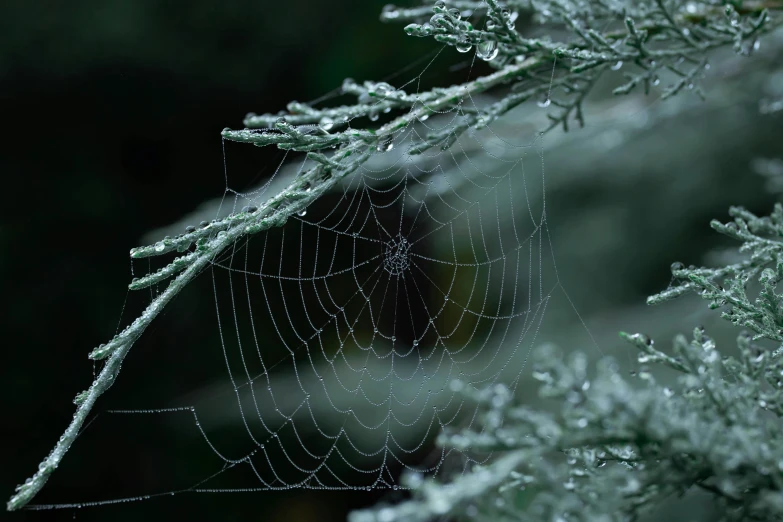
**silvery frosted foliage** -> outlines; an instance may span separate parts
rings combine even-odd
[[[130,250],[131,258],[174,255],[166,266],[129,284],[132,290],[167,283],[138,318],[120,333],[92,351],[89,357],[106,362],[89,388],[76,396],[73,420],[34,474],[19,487],[6,506],[10,511],[23,507],[39,492],[69,450],[98,398],[112,386],[131,347],[160,312],[223,251],[245,236],[284,225],[290,216],[304,212],[307,206],[352,174],[373,156],[391,149],[398,132],[437,112],[455,111],[460,114],[448,127],[426,134],[406,152],[416,155],[432,149],[446,150],[467,130],[484,128],[518,105],[532,100],[551,112],[549,129],[562,126],[566,131],[571,121],[583,122],[582,105],[597,79],[604,74],[625,75],[625,81],[614,93],[623,95],[641,86],[646,91],[661,85],[665,97],[689,90],[700,94],[698,81],[708,68],[707,51],[727,45],[742,54],[752,54],[760,37],[781,25],[781,0],[769,0],[723,3],[718,1],[644,0],[625,2],[597,0],[517,1],[439,1],[408,9],[386,6],[380,17],[386,21],[409,22],[405,29],[409,35],[430,37],[463,53],[473,52],[495,69],[491,74],[457,85],[415,93],[383,82],[345,80],[342,91],[357,101],[338,107],[315,107],[294,101],[277,114],[247,114],[243,129],[222,131],[225,139],[307,153],[307,162],[289,185],[268,199],[223,218],[187,228],[185,233]],[[517,29],[517,19],[526,12],[553,31],[569,30],[570,36],[560,42],[548,37],[530,37]],[[524,455],[542,455],[542,448],[570,441],[561,433],[563,426],[554,419],[543,424],[552,428],[549,438],[535,435],[537,442],[518,450]],[[768,314],[745,311],[740,323],[772,332]],[[556,495],[536,508],[548,512],[584,490],[575,486],[573,495]],[[463,103],[468,97],[487,92],[497,95],[482,107]],[[537,466],[538,480],[553,481],[558,467]],[[623,388],[619,383],[615,392],[606,391],[602,404],[609,409]],[[449,511],[454,497],[437,496],[438,509]],[[504,404],[510,417],[534,415]],[[781,270],[761,273],[769,285]],[[513,467],[513,461],[499,461],[491,466]],[[711,279],[705,276],[692,284],[707,284]],[[382,114],[387,115],[383,124],[376,124]],[[591,393],[597,393],[606,387],[595,386]],[[575,433],[590,434],[589,428]],[[580,516],[593,512],[585,508]]]
[[[647,336],[620,334],[639,349],[640,370],[633,385],[619,376],[611,359],[601,360],[594,379],[589,378],[585,355],[576,352],[565,360],[549,346],[538,351],[534,377],[541,382],[540,395],[562,404],[557,414],[538,412],[514,401],[502,385],[485,390],[464,389],[467,398],[483,404],[482,430],[444,433],[439,442],[447,448],[470,449],[478,455],[492,453],[488,464],[472,468],[449,483],[407,478],[414,497],[404,503],[352,513],[351,522],[428,521],[444,515],[481,520],[584,522],[630,521],[691,490],[701,490],[714,496],[724,520],[780,520],[783,515],[783,440],[780,417],[783,412],[783,360],[756,345],[749,334],[741,333],[737,340],[740,358],[723,356],[701,327],[695,329],[691,340],[682,335],[675,338],[673,356],[658,351]],[[670,388],[657,385],[647,365],[655,362],[679,372],[678,386]]]
[[[737,206],[730,209],[734,222],[711,224],[714,229],[742,242],[739,251],[749,259],[718,268],[686,268],[679,262],[671,267],[678,284],[648,299],[653,305],[693,290],[710,302],[710,308],[727,307],[721,316],[744,329],[737,338],[738,358],[723,355],[701,327],[695,329],[691,340],[676,336],[672,356],[656,348],[649,336],[620,334],[638,349],[639,370],[633,374],[640,385],[633,386],[619,376],[611,359],[600,361],[595,380],[588,379],[585,356],[577,353],[565,361],[549,347],[539,351],[534,377],[543,383],[539,395],[561,402],[558,414],[537,412],[513,401],[504,388],[464,391],[469,398],[484,404],[483,430],[442,435],[440,444],[493,454],[490,464],[469,471],[450,483],[423,482],[414,484],[414,499],[405,503],[354,513],[353,521],[429,520],[443,514],[467,514],[478,520],[629,521],[690,490],[701,490],[714,496],[724,520],[780,520],[783,515],[783,362],[783,349],[770,350],[755,342],[765,338],[779,343],[783,338],[783,304],[776,287],[783,277],[783,205],[777,204],[769,217],[759,217]],[[651,372],[651,365],[664,366],[679,373],[676,387],[658,386]],[[748,284],[758,281],[760,287],[754,300],[748,294]]]
[[[626,94],[642,85],[646,93],[661,82],[661,75],[674,75],[664,92],[666,98],[686,88],[702,95],[697,82],[709,65],[704,54],[713,48],[730,45],[739,53],[749,54],[758,47],[758,36],[778,24],[779,20],[769,20],[769,9],[781,8],[781,4],[758,2],[734,3],[654,0],[649,2],[541,1],[510,1],[503,4],[495,0],[438,2],[433,16],[426,7],[406,9],[386,6],[382,19],[413,21],[405,28],[409,35],[430,36],[465,53],[474,45],[480,59],[487,54],[482,48],[489,42],[492,49],[490,64],[500,69],[511,63],[529,58],[531,66],[515,77],[517,90],[547,79],[545,64],[554,69],[552,88],[557,86],[557,106],[564,110],[552,119],[554,124],[566,125],[571,112],[581,123],[580,108],[583,99],[601,72],[623,70],[626,82],[614,90],[614,94]],[[532,11],[539,22],[566,28],[574,35],[568,42],[554,42],[548,38],[528,38],[515,29],[515,20],[524,11]],[[481,21],[481,26],[474,26],[469,20]]]
[[[783,278],[783,244],[780,240],[783,235],[783,206],[778,202],[769,216],[759,217],[740,207],[732,207],[728,212],[735,220],[724,224],[714,219],[711,223],[712,228],[725,235],[742,242],[739,252],[747,256],[742,261],[718,268],[698,268],[694,266],[686,267],[678,261],[671,266],[672,274],[678,283],[658,294],[648,298],[648,304],[656,304],[693,291],[708,301],[711,309],[723,308],[721,316],[736,325],[751,330],[754,339],[768,339],[779,343],[783,342],[783,297],[777,290],[777,285]],[[757,282],[761,288],[749,294],[749,286]]]

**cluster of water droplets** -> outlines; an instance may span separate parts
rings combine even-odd
[[[483,40],[474,44],[475,37],[471,34],[475,31],[468,18],[472,13],[471,11],[463,12],[456,8],[447,8],[446,2],[440,1],[433,6],[433,14],[428,22],[420,25],[413,23],[405,27],[405,31],[410,35],[422,37],[434,34],[450,34],[454,36],[454,47],[458,52],[466,53],[472,50],[475,44],[477,57],[488,62],[494,59],[499,55],[498,43],[494,40]],[[517,12],[512,13],[505,9],[504,22],[509,29],[513,30]],[[491,19],[486,26],[487,31],[491,31],[497,27]]]

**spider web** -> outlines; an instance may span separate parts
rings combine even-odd
[[[397,488],[396,468],[437,475],[448,456],[441,451],[420,462],[434,434],[476,413],[459,392],[455,379],[480,388],[504,381],[514,390],[523,371],[554,287],[545,288],[544,273],[546,230],[544,205],[525,200],[515,208],[514,195],[526,192],[525,151],[516,159],[504,160],[475,135],[469,139],[502,167],[497,174],[485,171],[462,146],[431,158],[427,167],[413,162],[403,151],[429,125],[400,130],[379,168],[368,165],[349,179],[336,196],[315,204],[281,228],[240,242],[213,263],[216,308],[228,376],[235,391],[236,409],[251,445],[246,455],[225,462],[250,465],[262,489],[298,487],[315,488]],[[442,115],[437,125],[451,125],[459,110]],[[494,135],[500,146],[528,150],[530,146],[516,147]],[[541,152],[533,149],[534,157],[543,168]],[[262,341],[259,331],[274,333]],[[543,183],[542,171],[535,182]]]
[[[477,427],[477,406],[463,397],[461,387],[506,386],[513,395],[525,374],[531,349],[545,341],[537,336],[548,307],[558,289],[568,298],[559,280],[547,222],[544,138],[531,123],[520,126],[511,114],[481,130],[465,132],[450,148],[412,156],[407,150],[429,133],[452,125],[469,111],[479,110],[492,99],[467,95],[457,108],[420,119],[395,133],[365,165],[282,227],[243,238],[213,260],[210,272],[229,394],[208,390],[195,405],[171,408],[115,410],[111,413],[177,415],[193,424],[222,465],[218,471],[189,488],[164,493],[293,489],[401,489],[400,472],[416,477],[457,473],[492,456],[432,448],[436,435],[449,427]],[[247,205],[260,205],[312,162],[287,156],[261,188],[245,192],[232,190],[227,169],[225,195],[216,219]],[[221,411],[222,421],[238,425],[228,444],[216,442],[205,411]],[[220,480],[238,468],[245,469],[240,484],[219,485]],[[426,68],[399,88],[417,92]],[[111,500],[44,507],[75,507],[118,502]],[[340,126],[366,127],[366,121],[350,120]],[[321,131],[341,129],[322,124]]]

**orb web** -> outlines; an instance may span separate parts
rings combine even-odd
[[[460,456],[434,448],[434,438],[450,425],[470,426],[477,407],[460,394],[461,382],[480,388],[504,383],[513,391],[521,378],[557,279],[545,277],[546,263],[551,259],[546,234],[543,149],[540,136],[519,144],[519,137],[502,135],[495,126],[465,134],[449,149],[414,155],[407,152],[427,133],[446,128],[483,102],[466,96],[461,106],[403,127],[333,193],[325,195],[280,228],[241,240],[212,263],[216,310],[228,377],[235,392],[230,405],[246,445],[242,452],[233,438],[229,465],[249,465],[258,481],[254,488],[398,489],[401,472],[435,475],[478,461],[467,451]],[[234,194],[233,208],[263,200],[263,191]],[[312,165],[304,158],[298,162],[297,173]],[[416,87],[414,81],[395,89]],[[346,126],[365,124],[351,119]]]
[[[292,489],[399,489],[401,473],[436,476],[486,461],[490,456],[436,448],[433,440],[445,429],[456,426],[475,428],[477,407],[459,392],[464,383],[479,388],[501,385],[516,393],[554,290],[560,287],[547,225],[543,137],[512,113],[481,128],[462,133],[449,148],[412,155],[411,148],[428,134],[446,129],[495,100],[466,95],[456,107],[421,118],[395,132],[362,167],[281,227],[242,238],[213,260],[210,271],[220,342],[218,348],[224,361],[223,394],[209,388],[196,395],[193,404],[175,408],[111,411],[132,414],[162,413],[187,417],[221,464],[219,470],[188,488],[165,493]],[[216,218],[248,206],[260,206],[282,186],[314,164],[305,157],[290,155],[258,189],[244,192],[231,189],[229,167],[225,194]],[[302,131],[334,132],[369,123],[355,118]],[[249,472],[241,485],[222,486],[219,479],[240,467]],[[405,84],[391,88],[416,92],[426,68]],[[230,442],[216,440],[215,432],[231,426]]]

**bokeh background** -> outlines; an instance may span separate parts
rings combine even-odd
[[[338,88],[344,78],[406,81],[423,69],[426,61],[404,71],[405,66],[440,48],[432,40],[406,37],[400,26],[377,22],[384,0],[260,2],[220,1],[83,0],[68,3],[12,1],[0,6],[0,109],[5,127],[0,156],[5,202],[0,234],[3,301],[2,400],[0,487],[6,498],[32,472],[71,418],[73,395],[88,386],[94,370],[85,354],[112,336],[121,317],[127,322],[144,302],[124,290],[131,277],[128,250],[205,202],[224,195],[225,182],[220,129],[240,126],[245,112],[276,112],[291,100],[310,101]],[[707,103],[687,93],[662,103],[659,91],[648,97],[612,98],[607,94],[621,79],[611,79],[597,89],[588,128],[546,138],[547,206],[563,281],[604,352],[626,350],[615,342],[617,330],[646,331],[665,345],[673,334],[703,323],[724,341],[737,335],[696,299],[684,299],[666,307],[646,309],[643,298],[669,284],[668,265],[676,260],[694,264],[723,261],[729,243],[711,231],[708,220],[723,217],[732,203],[766,214],[778,197],[758,172],[759,159],[783,156],[783,117],[759,112],[759,101],[783,95],[781,37],[772,35],[750,59],[717,52],[706,84]],[[167,407],[213,383],[222,364],[211,285],[201,283],[176,300],[130,352],[118,382],[100,402],[95,419],[36,502],[79,502],[141,495],[186,487],[215,470],[215,459],[187,419],[108,415],[100,409]],[[192,494],[103,507],[13,513],[8,520],[133,520],[178,517],[194,520],[341,521],[350,510],[397,498],[382,492],[290,492]],[[270,175],[281,159],[279,151],[227,145],[231,188],[248,189]],[[427,70],[427,83],[448,85],[460,79],[466,59],[449,50]],[[577,319],[564,312],[558,340],[568,350],[584,348],[584,330]],[[503,123],[525,125],[524,112]]]

